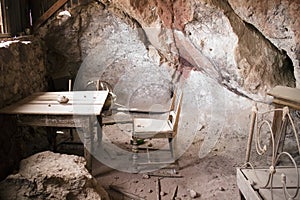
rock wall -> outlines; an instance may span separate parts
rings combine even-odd
[[[286,52],[292,62],[294,67],[294,71],[297,82],[297,87],[299,87],[300,77],[299,72],[300,38],[299,28],[300,26],[300,20],[298,16],[300,5],[299,0],[273,0],[275,1],[267,0],[256,0],[252,1],[238,0],[227,0],[231,6],[241,19],[248,23],[252,24],[261,34],[281,51]]]
[[[0,108],[11,104],[35,92],[45,91],[47,84],[45,76],[46,75],[45,60],[45,56],[42,43],[38,40],[31,38],[26,38],[26,40],[20,41],[18,40],[2,42],[0,44],[0,91],[1,89],[0,98]],[[22,129],[24,134],[17,129],[15,118],[11,116],[0,115],[0,125],[1,129],[0,140],[0,179],[3,179],[7,174],[12,172],[18,165],[18,163],[23,157],[28,155],[28,152],[32,152],[35,148],[34,141],[39,144],[46,139],[35,135],[34,129]]]
[[[60,24],[55,17],[42,28],[40,34],[45,40],[49,48],[48,55],[49,59],[48,68],[57,74],[76,77],[78,69],[83,65],[93,66],[95,70],[90,71],[90,79],[94,79],[98,76],[109,81],[114,87],[118,82],[121,74],[125,74],[129,71],[134,71],[131,65],[144,71],[143,67],[150,69],[162,66],[163,71],[170,71],[168,80],[176,82],[172,76],[175,68],[179,75],[188,74],[190,70],[200,71],[235,93],[257,100],[263,100],[267,90],[276,85],[286,85],[294,87],[298,77],[299,60],[297,56],[299,51],[299,21],[296,15],[296,9],[299,5],[296,0],[267,2],[255,1],[251,2],[245,1],[190,0],[166,1],[157,0],[153,1],[127,0],[102,0],[83,7],[79,7],[71,9],[72,17]],[[155,77],[154,73],[150,70],[146,77]]]
[[[0,72],[0,88],[1,92],[0,99],[0,107],[3,107],[19,100],[25,97],[34,92],[40,91],[44,91],[46,89],[47,83],[45,78],[46,74],[45,63],[45,57],[42,44],[38,40],[34,40],[27,38],[30,40],[19,41],[21,40],[8,41],[0,43]]]
[[[296,53],[299,40],[297,34],[299,25],[293,4],[300,5],[294,1],[289,1],[264,4],[264,10],[274,10],[274,12],[255,12],[255,8],[259,8],[263,3],[259,1],[250,2],[246,1],[230,1],[230,5],[227,1],[206,0],[196,1],[191,0],[179,1],[150,1],[117,0],[107,1],[102,1],[110,10],[120,10],[136,20],[141,26],[145,32],[150,43],[165,57],[170,61],[183,60],[188,61],[188,65],[202,71],[229,89],[242,95],[257,99],[261,98],[267,90],[277,84],[295,86],[295,80],[293,72],[299,67],[298,58],[293,54],[289,53],[291,48]],[[281,23],[277,22],[272,23],[273,19],[276,20],[276,14],[293,20],[285,23],[291,24],[290,33],[290,43],[279,46],[273,41],[268,39],[267,35],[256,26],[260,20],[254,23],[256,18],[269,19],[269,23],[274,26],[264,26],[264,29],[280,38],[280,36],[285,30],[279,27]],[[257,17],[244,22],[245,17],[239,15],[240,13],[247,14],[250,3],[252,15]],[[186,62],[180,62],[181,67],[186,67]],[[282,45],[284,41],[280,40]]]
[[[48,65],[49,71],[53,71],[53,77],[72,76],[75,81],[73,86],[74,90],[84,90],[89,81],[94,81],[98,79],[104,80],[112,85],[117,96],[123,96],[117,100],[123,105],[136,107],[148,105],[151,106],[154,102],[161,103],[167,103],[170,98],[173,82],[172,77],[173,69],[168,67],[159,67],[161,58],[158,52],[153,46],[145,46],[144,31],[137,23],[119,13],[113,13],[105,9],[104,5],[95,2],[87,6],[77,7],[71,10],[72,17],[59,25],[56,20],[48,22],[50,25],[43,27],[40,31],[40,37],[44,38],[48,49]]]
[[[291,54],[288,48],[296,48],[299,41],[297,36],[299,29],[295,28],[288,29],[291,33],[292,38],[287,46],[280,46],[270,39],[261,27],[268,29],[268,26],[260,26],[242,15],[250,8],[245,0],[236,2],[223,0],[155,0],[151,1],[139,0],[98,0],[87,5],[69,9],[72,16],[64,21],[60,21],[54,16],[40,29],[39,36],[46,42],[48,49],[47,53],[48,57],[47,67],[56,77],[70,76],[76,79],[74,89],[83,89],[88,81],[92,80],[101,79],[110,83],[118,97],[117,101],[127,106],[134,106],[167,103],[174,85],[186,82],[183,115],[185,120],[180,132],[185,139],[184,131],[193,135],[202,124],[209,124],[205,127],[215,127],[207,131],[208,141],[213,141],[204,151],[208,152],[218,139],[227,118],[228,104],[230,104],[235,112],[242,110],[251,110],[251,101],[245,101],[244,97],[260,101],[266,101],[266,91],[276,85],[286,85],[294,87],[299,79],[296,75],[299,64],[297,56]],[[252,16],[259,18],[260,13],[271,22],[278,11],[282,16],[292,12],[288,2],[292,1],[275,2],[281,7],[274,12],[253,12]],[[251,6],[256,9],[261,5],[259,1],[252,1]],[[266,3],[265,10],[272,10],[275,4]],[[292,13],[290,17],[297,28],[297,17]],[[209,109],[215,109],[216,116],[209,117]],[[234,104],[234,98],[240,98],[240,105]],[[269,26],[270,32],[280,25]],[[238,135],[246,132],[238,127]],[[241,124],[237,118],[235,124]],[[274,35],[282,32],[274,31]],[[193,136],[188,136],[191,142]]]

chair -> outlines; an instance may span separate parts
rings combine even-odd
[[[163,119],[141,118],[133,118],[133,131],[132,135],[133,143],[132,141],[133,161],[133,165],[135,170],[137,170],[137,165],[142,164],[170,164],[175,163],[174,149],[172,141],[175,137],[177,133],[178,125],[180,116],[182,100],[183,95],[182,91],[177,100],[176,98],[177,96],[177,91],[175,91],[172,99],[170,108],[167,119]],[[142,140],[145,139],[168,139],[170,153],[171,153],[171,162],[160,162],[156,163],[149,160],[149,155],[148,160],[146,163],[137,163],[138,156],[139,150],[138,144],[138,140]],[[177,101],[177,105],[175,107],[176,99]]]
[[[108,82],[100,80],[95,80],[97,81],[89,81],[86,86],[85,89],[88,90],[97,90],[97,91],[101,90],[105,90],[109,92],[108,95],[107,99],[104,105],[102,110],[103,116],[106,116],[111,115],[111,111],[112,105],[116,99],[116,95],[113,93],[113,89],[112,87]]]

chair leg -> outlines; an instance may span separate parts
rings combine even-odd
[[[132,156],[133,162],[133,172],[136,173],[138,172],[137,164],[138,152],[138,147],[137,138],[135,137],[131,138],[133,139],[132,147],[133,157]]]
[[[175,162],[171,164],[175,166],[174,167],[175,172],[180,170],[180,168],[178,160],[176,158],[176,149],[174,148],[174,144],[173,144],[176,140],[176,138],[172,139],[174,138],[168,138],[169,142],[170,149],[171,155],[171,157],[174,161]]]
[[[174,159],[174,149],[172,141],[173,141],[173,138],[168,138],[169,144],[169,146],[171,154],[172,159]]]

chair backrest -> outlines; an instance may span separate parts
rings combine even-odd
[[[169,111],[174,111],[175,107],[175,105],[177,94],[177,90],[176,88],[173,92],[173,94],[170,107]]]
[[[89,81],[86,86],[86,90],[97,90],[97,91],[101,90],[105,90],[111,92],[113,92],[113,88],[112,87],[108,82],[100,80],[95,80],[97,81]]]
[[[175,91],[173,97],[171,104],[171,108],[169,114],[169,120],[171,123],[173,127],[173,130],[176,134],[177,130],[180,116],[182,100],[183,96],[183,92],[181,92],[177,100],[177,102],[176,106],[175,106],[177,94],[177,91]]]
[[[104,111],[111,110],[112,105],[116,100],[116,96],[113,92],[113,88],[112,87],[108,82],[100,80],[95,80],[97,81],[89,81],[86,86],[85,89],[90,91],[97,90],[95,91],[99,91],[103,90],[108,91],[108,96],[103,107],[103,109]]]

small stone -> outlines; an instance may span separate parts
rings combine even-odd
[[[151,189],[149,189],[148,192],[151,193],[154,191]]]
[[[181,200],[181,198],[179,197],[175,197],[175,200]]]
[[[150,143],[149,142],[148,147],[152,147],[153,145],[154,144]]]
[[[165,192],[161,191],[160,194],[161,196],[165,196],[167,194]]]
[[[169,173],[173,175],[176,174],[178,174],[177,170],[175,169],[171,169]]]
[[[190,197],[193,198],[199,197],[199,195],[196,191],[192,190],[190,190]]]
[[[219,187],[220,192],[221,191],[225,191],[225,188],[221,187]]]
[[[151,177],[147,174],[143,174],[142,178],[145,179],[149,179]]]
[[[137,180],[132,181],[135,183],[136,183],[140,182]]]

